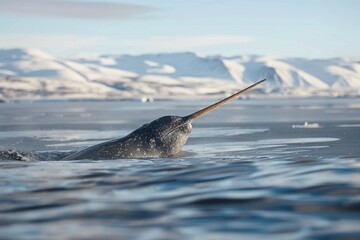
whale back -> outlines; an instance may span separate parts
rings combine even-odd
[[[185,122],[182,117],[174,116],[165,116],[144,125],[124,137],[100,143],[70,155],[63,160],[94,159],[94,160],[107,159],[139,158],[153,157],[162,157],[174,155],[181,151],[181,147],[185,144],[192,129],[191,123]]]

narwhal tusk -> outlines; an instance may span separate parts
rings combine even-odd
[[[211,105],[192,114],[185,117],[183,118],[190,122],[209,112],[212,111],[220,106],[233,99],[246,92],[250,90],[261,83],[267,80],[265,79],[262,80],[238,92],[222,100]]]

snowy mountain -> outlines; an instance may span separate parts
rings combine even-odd
[[[289,96],[296,96],[329,95],[333,96],[344,95],[360,95],[360,60],[341,58],[328,59],[278,58],[266,56],[240,56],[227,58],[222,56],[202,57],[192,53],[149,54],[136,56],[123,55],[80,56],[69,58],[57,58],[35,49],[6,49],[0,51],[0,99],[40,99],[47,98],[64,99],[75,98],[122,99],[147,97],[160,98],[195,98],[228,94],[266,77],[268,81],[250,95]]]

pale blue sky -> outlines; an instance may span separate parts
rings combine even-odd
[[[360,0],[205,0],[134,0],[130,1],[72,0],[63,1],[45,0],[0,0],[0,48],[21,47],[39,48],[52,54],[62,56],[80,53],[94,53],[109,54],[128,53],[132,54],[166,52],[192,51],[205,55],[221,54],[228,56],[246,54],[264,54],[269,55],[319,58],[336,57],[360,57]]]

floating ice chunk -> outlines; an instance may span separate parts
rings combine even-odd
[[[317,123],[312,123],[304,122],[304,124],[302,125],[292,125],[292,128],[320,128],[323,126],[321,126]]]
[[[141,102],[145,103],[146,102],[152,102],[155,100],[151,97],[142,97],[141,100]]]

